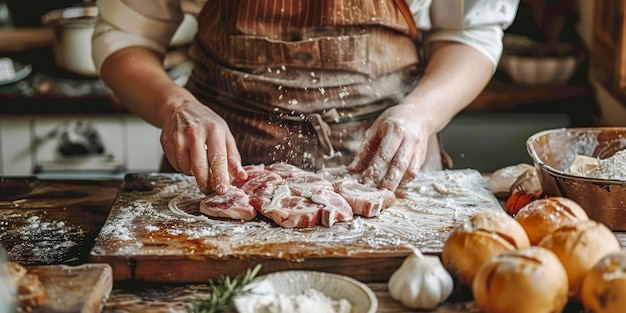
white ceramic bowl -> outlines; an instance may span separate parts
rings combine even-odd
[[[565,84],[572,76],[577,66],[576,56],[542,57],[523,56],[513,55],[504,55],[502,58],[502,65],[505,70],[515,82],[523,84],[536,85],[548,85]]]
[[[291,270],[271,273],[257,278],[250,284],[251,293],[247,295],[237,297],[235,300],[236,307],[239,313],[255,312],[252,303],[260,297],[268,297],[275,298],[275,295],[281,294],[287,296],[292,296],[301,295],[310,289],[314,289],[335,300],[345,299],[349,301],[352,306],[351,313],[376,313],[378,306],[378,302],[376,297],[372,290],[364,284],[350,277],[337,274],[313,271],[297,270]]]

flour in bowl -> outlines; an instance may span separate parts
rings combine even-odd
[[[345,299],[335,300],[327,296],[320,291],[315,289],[309,289],[303,293],[296,295],[292,295],[278,294],[255,297],[252,301],[251,305],[253,312],[264,313],[350,313],[352,307],[349,301]]]
[[[620,180],[626,180],[626,150],[621,150],[616,153],[612,156],[608,158],[603,160],[599,160],[599,166],[589,172],[589,176],[598,178]]]
[[[314,288],[310,288],[298,294],[287,295],[276,291],[272,283],[266,281],[262,281],[251,289],[249,294],[239,296],[235,298],[235,307],[239,313],[338,313],[352,313],[352,304],[346,299],[333,299],[319,290]]]
[[[599,159],[596,166],[592,168],[583,174],[588,177],[593,178],[605,179],[618,180],[626,180],[626,149],[619,151],[612,156],[608,158],[604,159]]]

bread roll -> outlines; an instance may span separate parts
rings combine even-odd
[[[442,261],[447,270],[464,285],[471,286],[475,275],[481,265],[494,255],[507,251],[523,248],[530,246],[528,238],[521,225],[503,211],[488,211],[475,214],[465,222],[455,227],[447,239],[442,251]]]
[[[32,308],[38,307],[48,302],[49,299],[48,294],[38,275],[30,273],[28,273],[22,277],[18,283],[17,290],[18,288],[18,301],[19,307],[25,310]]]
[[[45,287],[42,283],[37,274],[28,272],[27,268],[15,262],[7,262],[3,265],[6,267],[17,292],[17,302],[18,306],[21,311],[30,311],[34,308],[48,303],[49,297]]]
[[[472,291],[478,308],[484,313],[546,313],[561,312],[568,300],[568,284],[566,271],[555,255],[549,250],[539,247],[531,247],[514,251],[508,251],[490,258],[479,270],[472,284]]]
[[[594,265],[584,278],[581,293],[581,299],[583,304],[587,311],[598,313],[623,313],[626,309],[626,249],[619,252],[613,253],[607,255]]]
[[[5,266],[13,282],[13,283],[17,285],[17,283],[22,277],[26,275],[27,271],[27,269],[23,266],[15,262],[13,262],[9,261],[9,262],[4,263]]]
[[[583,279],[592,267],[602,258],[608,254],[620,251],[620,244],[613,232],[604,225],[592,220],[581,221],[573,225],[563,226],[547,236],[539,243],[539,246],[549,249],[557,256],[563,265],[568,275],[570,298],[579,299]]]
[[[589,219],[586,213],[582,207],[574,201],[570,199],[562,197],[550,197],[548,198],[538,199],[521,208],[515,216],[515,220],[520,223],[525,230],[529,238],[531,245],[536,245],[546,236],[562,226],[570,225],[579,221]]]

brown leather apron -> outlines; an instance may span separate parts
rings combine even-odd
[[[208,2],[198,16],[199,32],[189,52],[196,65],[186,87],[200,100],[223,117],[230,126],[245,164],[288,162],[307,169],[313,169],[350,163],[363,142],[364,132],[385,109],[397,103],[418,84],[419,68],[418,51],[414,41],[409,35],[414,32],[414,25],[408,22],[401,8],[393,1],[367,0],[217,0]],[[437,137],[433,136],[429,143],[429,150],[425,168],[441,168],[441,158]]]

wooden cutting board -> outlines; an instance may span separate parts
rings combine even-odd
[[[90,313],[101,312],[105,301],[109,296],[112,289],[112,274],[111,267],[107,264],[87,264],[79,266],[53,265],[37,266],[28,267],[28,272],[37,274],[46,289],[50,300],[44,305],[33,309],[33,313],[41,312],[52,313]]]
[[[199,214],[199,202],[205,196],[197,189],[194,178],[176,174],[129,174],[124,179],[107,220],[100,232],[90,255],[91,262],[111,264],[115,280],[141,280],[157,282],[205,282],[223,275],[234,275],[261,262],[263,273],[289,269],[307,269],[344,274],[366,282],[386,281],[411,251],[405,245],[412,244],[427,254],[439,254],[451,229],[477,212],[488,210],[503,210],[496,198],[489,190],[482,175],[477,171],[471,169],[425,172],[398,190],[396,204],[375,218],[356,217],[353,221],[307,229],[289,229],[276,226],[265,220],[243,222],[239,221],[213,219]]]

